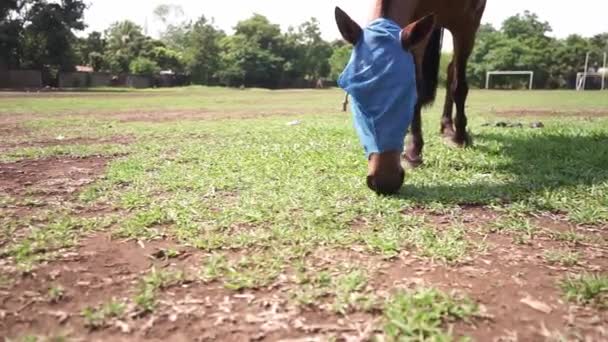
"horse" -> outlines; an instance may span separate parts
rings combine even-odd
[[[414,168],[423,164],[422,154],[424,145],[421,121],[421,109],[434,102],[437,88],[443,30],[448,29],[454,38],[453,58],[448,67],[447,74],[447,92],[439,132],[452,144],[458,147],[469,147],[472,142],[467,130],[466,102],[469,90],[466,71],[468,60],[474,47],[476,35],[486,7],[486,0],[375,0],[370,22],[383,18],[390,20],[403,28],[400,35],[404,49],[413,56],[415,67],[415,76],[403,75],[404,82],[408,77],[415,77],[416,85],[416,102],[414,106],[409,130],[411,137],[405,148],[379,151],[368,156],[368,171],[367,184],[370,189],[380,194],[396,194],[403,186],[405,171],[404,165]],[[354,46],[363,38],[365,29],[361,27],[337,6],[335,12],[335,19],[342,37]],[[456,108],[455,117],[453,114],[454,104]],[[370,87],[379,86],[370,83]],[[365,110],[364,106],[359,106],[361,110]],[[383,131],[375,134],[382,135]]]

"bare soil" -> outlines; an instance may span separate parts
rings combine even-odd
[[[86,158],[51,158],[35,160],[26,160],[10,163],[0,163],[0,192],[16,197],[33,196],[52,197],[61,197],[65,199],[82,187],[95,181],[103,172],[108,161],[107,157],[88,157]]]
[[[14,142],[0,142],[0,152],[19,148],[38,147],[40,148],[56,146],[79,145],[111,144],[117,144],[126,145],[132,143],[134,139],[128,136],[113,136],[106,138],[100,138],[82,137],[63,139],[65,138],[60,138],[41,140],[30,140],[24,141]],[[12,135],[13,139],[16,135]]]
[[[282,340],[323,341],[332,336],[344,341],[367,341],[379,326],[380,313],[355,313],[344,316],[332,314],[318,306],[304,308],[295,306],[289,299],[289,271],[270,286],[261,289],[238,292],[229,291],[217,282],[203,283],[196,277],[204,253],[167,240],[146,242],[112,240],[106,233],[97,233],[82,240],[80,246],[73,250],[66,250],[58,260],[43,265],[30,273],[15,275],[11,285],[0,290],[0,334],[11,336],[25,331],[48,335],[64,333],[87,340],[114,340],[231,341]],[[467,239],[486,245],[475,257],[451,266],[418,257],[414,252],[403,252],[392,261],[365,253],[359,245],[346,250],[320,249],[311,256],[311,264],[320,269],[347,263],[358,265],[372,274],[371,286],[376,293],[386,295],[398,288],[414,288],[420,286],[433,286],[448,292],[464,293],[481,305],[482,315],[467,322],[459,322],[452,327],[457,336],[468,335],[479,341],[543,341],[562,336],[568,340],[601,341],[607,339],[608,313],[597,309],[581,307],[565,302],[556,284],[569,272],[600,271],[608,269],[608,251],[605,245],[565,244],[541,235],[525,246],[514,244],[512,235],[498,233],[486,234],[477,230],[498,216],[495,212],[481,208],[470,208],[462,211],[459,216],[471,231]],[[190,281],[162,290],[158,307],[152,314],[139,315],[132,307],[128,316],[98,329],[87,328],[81,313],[85,307],[101,305],[111,299],[127,299],[135,297],[138,281],[152,268],[170,270],[183,270]],[[569,248],[582,254],[581,263],[570,268],[547,263],[543,257],[544,250]],[[542,228],[575,229],[582,234],[597,235],[596,230],[583,227],[568,227],[549,218],[535,219]],[[55,303],[49,302],[47,294],[52,285],[61,285],[65,290],[65,297]],[[441,229],[448,224],[447,216],[430,214],[427,219]],[[157,252],[169,248],[177,250],[180,255],[175,258],[166,258]]]

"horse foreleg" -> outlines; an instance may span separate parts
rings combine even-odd
[[[421,115],[421,107],[418,103],[415,108],[413,117],[412,122],[410,127],[411,139],[408,144],[406,150],[404,154],[404,158],[408,165],[413,168],[420,166],[423,163],[422,152],[424,146],[424,142],[422,130]]]

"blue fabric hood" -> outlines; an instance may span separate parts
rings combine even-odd
[[[413,56],[403,49],[400,38],[401,28],[392,20],[381,18],[372,22],[365,28],[359,40],[355,46],[349,62],[345,69],[338,79],[338,85],[346,91],[351,97],[351,104],[355,128],[368,158],[371,154],[392,151],[403,151],[406,133],[412,120],[417,98],[415,67]]]

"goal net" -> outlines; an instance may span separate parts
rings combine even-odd
[[[604,90],[606,85],[606,80],[608,77],[608,69],[601,69],[596,72],[581,72],[577,73],[576,80],[576,90],[579,91],[589,89],[597,89]]]
[[[486,89],[490,89],[490,85],[492,77],[495,76],[525,76],[528,78],[528,82],[527,82],[530,90],[533,90],[534,72],[532,71],[490,71],[486,73]]]

